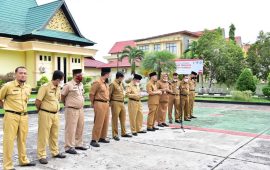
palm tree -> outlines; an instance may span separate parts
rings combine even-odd
[[[160,78],[161,72],[174,72],[176,69],[176,65],[174,60],[176,57],[177,56],[168,51],[158,51],[156,52],[148,53],[145,58],[142,65],[144,70],[153,71],[159,72],[158,73],[158,78]]]
[[[135,74],[136,66],[136,61],[141,60],[144,58],[144,52],[142,50],[135,48],[137,47],[126,46],[122,52],[121,56],[120,57],[121,62],[123,58],[128,57],[128,60],[131,65],[131,75]]]

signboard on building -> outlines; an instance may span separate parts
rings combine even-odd
[[[177,59],[175,60],[176,66],[176,72],[179,74],[189,74],[193,71],[197,72],[199,74],[203,74],[203,60],[199,59]]]

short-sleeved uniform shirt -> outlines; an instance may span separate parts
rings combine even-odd
[[[65,102],[64,100],[65,107],[70,107],[80,109],[84,106],[84,98],[83,94],[84,94],[83,84],[81,83],[76,83],[76,81],[72,80],[65,84],[65,85],[62,90],[61,94],[64,96],[65,96]]]
[[[94,100],[110,101],[109,100],[109,87],[100,77],[100,79],[95,81],[92,85],[90,92],[90,95],[94,96]]]
[[[53,112],[58,112],[60,109],[60,104],[59,102],[61,97],[61,93],[60,86],[56,86],[51,82],[50,82],[41,86],[38,92],[37,97],[38,100],[42,101],[40,108],[41,109],[47,110]]]
[[[121,82],[118,80],[114,80],[114,82],[110,84],[109,88],[110,94],[110,100],[112,101],[116,100],[117,101],[123,101],[124,103],[124,88],[122,82]]]
[[[151,80],[147,83],[146,89],[148,94],[150,94],[150,93],[158,90],[157,87],[156,82],[155,82]],[[160,95],[156,94],[154,95],[149,95],[148,100],[148,104],[159,104]]]
[[[4,104],[3,106],[4,110],[8,110],[18,112],[27,112],[27,105],[28,101],[31,91],[31,86],[27,84],[20,85],[17,80],[14,80],[3,85],[3,86],[0,90],[0,100],[4,100]]]
[[[180,90],[180,94],[183,95],[189,95],[189,83],[187,82],[181,81],[180,84],[179,88]]]
[[[140,95],[140,87],[136,85],[132,82],[130,83],[129,83],[126,89],[126,94],[128,98],[136,100],[140,100],[141,96]]]

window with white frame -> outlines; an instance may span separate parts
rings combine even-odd
[[[140,50],[145,51],[149,51],[149,45],[142,45],[138,47]]]
[[[177,52],[177,48],[176,43],[167,43],[166,46],[166,50],[170,51],[172,53],[176,54]]]
[[[161,45],[159,44],[154,44],[154,51],[160,51],[161,49]]]

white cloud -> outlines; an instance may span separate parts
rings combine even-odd
[[[242,36],[242,42],[254,42],[260,30],[270,31],[269,15],[268,8],[270,4],[269,0],[246,0],[244,1],[236,0],[153,0],[65,0],[73,16],[83,35],[93,41],[99,43],[93,47],[99,50],[96,56],[97,59],[102,60],[102,57],[107,54],[110,49],[116,41],[136,39],[183,30],[198,31],[206,28],[211,29],[218,27],[225,28],[226,34],[228,33],[230,24],[233,23],[236,27],[236,35]],[[52,0],[38,0],[39,4],[50,2]]]

